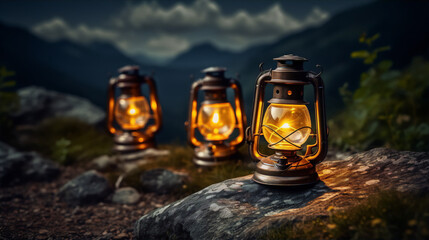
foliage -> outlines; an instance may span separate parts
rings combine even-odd
[[[429,114],[427,107],[429,100],[429,63],[421,58],[415,58],[409,66],[404,71],[392,70],[392,61],[384,60],[371,67],[368,71],[361,74],[359,88],[353,93],[347,90],[347,84],[340,88],[340,92],[346,105],[345,110],[329,122],[331,129],[331,138],[334,146],[346,149],[366,149],[379,146],[386,146],[401,150],[429,150]],[[373,62],[373,56],[369,57]],[[351,55],[356,57],[356,53]]]
[[[8,79],[16,74],[15,73],[6,69],[3,65],[0,69],[0,136],[5,139],[10,133],[13,128],[13,123],[9,115],[19,109],[19,100],[18,95],[14,92],[10,91],[16,84],[16,82]]]
[[[383,47],[378,47],[370,51],[368,50],[360,50],[352,52],[351,55],[352,58],[359,58],[363,59],[364,63],[367,64],[373,64],[374,62],[377,58],[379,53],[390,50],[390,46],[381,46]],[[374,41],[378,39],[380,36],[380,34],[376,34],[371,37],[367,38],[365,33],[359,38],[359,42],[368,45],[368,47],[371,47]]]
[[[249,157],[245,151],[248,148],[244,146],[240,149],[237,159],[241,159],[236,162],[230,162],[224,165],[208,168],[201,168],[197,166],[192,162],[193,152],[192,148],[176,145],[162,145],[160,149],[167,149],[170,151],[170,155],[163,157],[159,157],[147,164],[143,165],[129,173],[124,179],[124,183],[137,189],[142,188],[139,180],[141,173],[144,171],[157,168],[165,168],[175,172],[182,173],[187,176],[182,189],[177,194],[182,197],[200,190],[208,186],[231,178],[238,177],[250,174],[253,171],[249,163]]]
[[[265,239],[429,239],[429,195],[421,196],[389,191],[380,193],[369,197],[367,201],[353,207],[343,210],[336,210],[332,206],[327,209],[330,213],[329,218],[316,218],[310,221],[299,222],[270,229],[266,232]]]
[[[40,152],[45,155],[49,156],[53,160],[66,165],[75,163],[79,163],[91,160],[94,158],[104,154],[110,154],[112,147],[112,138],[106,133],[97,129],[93,126],[79,120],[71,118],[53,118],[41,123],[30,136],[34,140],[22,147]]]

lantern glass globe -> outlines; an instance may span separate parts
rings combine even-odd
[[[224,140],[228,139],[230,135],[233,131],[235,127],[236,123],[235,114],[231,105],[228,101],[223,103],[203,104],[201,105],[198,115],[197,124],[199,130],[206,140],[213,141],[219,140]]]
[[[268,106],[263,118],[263,134],[271,149],[288,150],[301,150],[301,145],[305,143],[310,135],[311,131],[311,120],[309,112],[305,105],[275,104],[273,103]]]
[[[115,105],[115,116],[116,120],[121,127],[126,130],[134,130],[139,129],[144,127],[148,121],[150,117],[149,106],[147,101],[144,96],[139,96],[135,97],[119,98]]]

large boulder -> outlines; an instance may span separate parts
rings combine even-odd
[[[61,187],[58,193],[58,196],[65,201],[70,205],[80,205],[93,204],[102,201],[110,194],[112,190],[107,179],[101,174],[94,170],[90,170],[82,174],[71,180]]]
[[[58,92],[47,90],[43,88],[34,86],[30,86],[18,90],[18,94],[20,99],[20,109],[13,115],[16,121],[21,124],[32,124],[40,122],[45,119],[55,117],[67,117],[76,118],[90,124],[96,124],[101,122],[105,117],[105,112],[86,99],[76,96]]]
[[[140,218],[135,224],[135,234],[138,239],[163,239],[167,238],[182,239],[258,239],[262,231],[271,226],[276,226],[293,221],[297,221],[318,216],[328,216],[328,207],[333,206],[341,208],[356,204],[361,199],[365,199],[370,194],[383,190],[392,189],[404,192],[427,192],[429,188],[429,182],[426,177],[429,172],[429,153],[401,152],[383,148],[377,148],[367,152],[359,153],[343,159],[329,159],[318,165],[318,172],[321,178],[320,182],[308,188],[293,189],[284,187],[271,187],[258,184],[251,180],[251,175],[222,182],[208,187],[183,199],[156,210]]]
[[[10,186],[18,183],[22,183],[28,181],[47,181],[51,180],[59,175],[60,171],[58,165],[42,157],[38,154],[34,152],[19,152],[9,146],[5,144],[0,142],[0,187],[5,186]]]

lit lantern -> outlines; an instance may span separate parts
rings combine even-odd
[[[114,136],[115,145],[114,150],[122,152],[141,150],[155,146],[154,135],[160,130],[162,118],[161,109],[156,91],[155,83],[152,77],[139,75],[139,68],[136,66],[125,66],[119,70],[119,77],[110,79],[108,95],[108,113],[107,126],[109,130]],[[141,86],[145,84],[149,87],[149,103],[142,94]],[[115,99],[115,90],[117,86],[120,90],[119,96]],[[153,124],[148,124],[150,119],[154,119]]]
[[[237,152],[237,148],[244,142],[244,131],[246,123],[246,119],[242,97],[241,86],[237,80],[225,78],[224,73],[226,69],[217,67],[211,67],[202,71],[206,74],[204,78],[194,82],[191,88],[191,92],[189,110],[189,117],[185,125],[187,129],[188,141],[190,145],[194,148],[194,155],[193,160],[197,165],[204,166],[215,166],[225,163]],[[232,88],[235,93],[235,111],[232,106],[227,100],[227,96],[226,92],[227,88]],[[204,99],[198,111],[198,94],[199,90],[204,90]],[[198,140],[195,134],[196,128],[200,132],[205,141]],[[238,129],[238,134],[234,139],[230,139],[234,129]]]
[[[247,131],[247,139],[251,156],[259,161],[252,180],[262,184],[284,186],[295,186],[312,184],[320,180],[314,166],[322,161],[327,153],[327,130],[324,97],[324,85],[320,74],[304,71],[303,64],[308,59],[292,55],[286,55],[273,59],[277,61],[277,69],[261,71],[256,83],[251,127]],[[311,120],[309,111],[304,100],[304,86],[308,84],[312,84],[314,88],[315,124],[316,133],[312,132]],[[273,97],[268,101],[269,105],[263,115],[265,89],[267,84],[273,84]],[[260,152],[259,142],[262,135],[268,143],[268,147],[275,153],[269,156]],[[311,135],[316,139],[315,143],[306,145],[305,154],[298,153]]]

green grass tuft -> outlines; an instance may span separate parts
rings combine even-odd
[[[78,163],[83,163],[89,161],[98,156],[111,153],[113,141],[111,136],[106,132],[102,131],[91,125],[77,119],[58,117],[60,118],[53,118],[43,122],[30,134],[30,140],[22,147],[28,150],[34,150],[39,152],[50,158],[54,161],[67,165]]]
[[[315,218],[314,220],[285,225],[281,227],[269,229],[265,235],[265,239],[429,239],[429,195],[422,196],[406,194],[398,192],[389,191],[370,196],[368,200],[360,204],[345,210],[331,211],[329,218]]]

